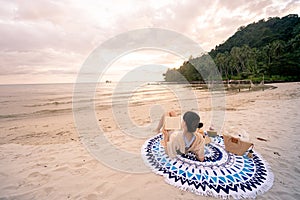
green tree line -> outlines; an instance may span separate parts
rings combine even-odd
[[[196,58],[191,58],[183,63],[178,69],[168,69],[164,75],[166,81],[181,81],[186,80],[190,82],[195,81],[202,81],[211,75],[210,71],[215,65],[223,79],[250,79],[258,83],[264,75],[265,81],[300,81],[300,20],[298,15],[292,14],[282,18],[276,17],[250,24],[245,27],[240,27],[236,33],[222,44],[218,45],[208,53]]]

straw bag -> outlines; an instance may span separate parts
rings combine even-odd
[[[244,155],[244,154],[251,146],[253,149],[253,143],[247,142],[248,141],[243,141],[239,138],[238,138],[228,135],[223,134],[223,137],[225,146],[225,150],[229,152],[237,155],[240,156]]]

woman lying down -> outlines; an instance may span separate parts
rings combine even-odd
[[[162,131],[163,135],[162,145],[164,146],[166,152],[172,160],[178,154],[185,154],[189,152],[193,152],[196,156],[199,161],[204,161],[205,156],[204,155],[205,136],[203,130],[201,129],[203,125],[200,121],[199,115],[194,112],[189,111],[184,114],[181,123],[181,130],[179,126],[175,128],[176,124],[171,125],[171,128],[167,123],[168,119],[177,117],[176,112],[172,111],[162,116],[160,121],[156,130],[158,132]],[[180,122],[179,123],[180,126]]]

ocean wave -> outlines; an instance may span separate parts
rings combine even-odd
[[[37,107],[48,106],[52,105],[56,106],[60,105],[71,104],[72,102],[73,101],[69,101],[61,102],[56,101],[52,102],[44,103],[34,104],[28,105],[24,105],[24,107]]]
[[[0,115],[0,119],[17,119],[30,117],[35,116],[40,116],[50,114],[58,114],[72,112],[72,108],[65,108],[63,109],[49,109],[41,110],[33,112],[23,113],[16,113],[12,114]]]

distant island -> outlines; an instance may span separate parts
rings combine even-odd
[[[208,53],[196,58],[191,58],[183,63],[179,68],[168,69],[164,75],[165,81],[170,82],[179,82],[185,79],[190,82],[203,82],[202,74],[206,76],[205,72],[209,73],[209,68],[216,65],[224,80],[243,80],[247,79],[257,83],[263,80],[266,82],[275,82],[300,81],[300,20],[297,14],[291,14],[281,18],[277,17],[268,18],[268,20],[263,19],[257,22],[239,28],[236,33],[223,43],[217,46]],[[195,67],[192,63],[199,63],[195,66],[201,68],[201,75]]]

